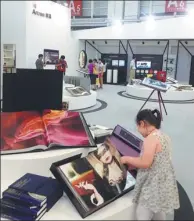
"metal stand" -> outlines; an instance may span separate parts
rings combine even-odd
[[[161,119],[163,120],[162,109],[161,104],[162,104],[165,111],[166,116],[167,115],[167,111],[162,97],[161,92],[162,91],[156,90],[154,89],[146,100],[142,106],[139,111],[141,111],[146,104],[149,100],[154,92],[157,91],[158,97],[158,101],[161,115]]]

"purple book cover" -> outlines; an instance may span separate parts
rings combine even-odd
[[[117,125],[114,130],[112,136],[111,134],[110,139],[114,145],[115,145],[118,150],[122,155],[127,156],[138,157],[141,151],[142,144],[142,140],[137,137],[133,134],[128,131],[120,126],[121,125]]]

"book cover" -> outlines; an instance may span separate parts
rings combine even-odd
[[[149,78],[144,78],[144,79],[141,84],[147,87],[157,90],[164,92],[166,92],[170,87],[170,85],[160,81]]]
[[[21,212],[33,215],[38,216],[42,213],[41,212],[47,208],[47,204],[46,203],[42,206],[40,207],[31,205],[31,204],[26,201],[24,202],[25,201],[16,200],[8,198],[5,198],[1,199],[1,207],[4,208],[10,208],[14,210],[15,211]]]
[[[108,137],[105,142],[99,146],[96,150],[88,154],[88,156],[83,158],[79,158],[79,156],[68,159],[63,160],[55,163],[51,166],[51,171],[54,175],[63,185],[65,191],[68,196],[82,217],[84,218],[105,206],[120,197],[127,192],[133,189],[136,181],[132,175],[121,162],[121,156],[114,144],[113,144]]]
[[[8,189],[4,191],[2,195],[7,198],[19,200],[26,202],[27,202],[32,205],[35,206],[42,206],[47,201],[46,197],[41,195],[29,192],[22,192],[24,191],[9,188]]]
[[[1,144],[1,154],[9,154],[51,149],[53,144],[57,144],[59,149],[60,148],[90,147],[95,146],[93,138],[88,128],[84,118],[82,114],[78,112],[72,112],[61,110],[46,110],[42,112],[30,111],[8,113],[4,112],[0,113],[1,121],[1,132],[0,136]]]
[[[46,210],[46,209],[40,214],[38,216],[34,215],[21,212],[17,211],[15,211],[15,210],[11,208],[7,208],[1,207],[1,218],[9,220],[19,221],[24,220],[38,220],[45,214]]]
[[[49,177],[39,176],[39,175],[27,173],[25,175],[9,186],[9,189],[4,192],[3,191],[3,196],[9,198],[14,199],[18,199],[26,202],[34,206],[41,206],[47,203],[47,210],[50,210],[53,206],[60,198],[63,194],[63,190],[61,186],[57,180]]]

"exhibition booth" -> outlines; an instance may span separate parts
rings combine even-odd
[[[28,1],[4,1],[1,5],[1,19],[2,23],[1,44],[4,50],[1,55],[2,69],[1,87],[3,96],[3,106],[1,114],[2,133],[1,156],[1,191],[4,198],[9,188],[31,193],[29,189],[22,190],[21,186],[13,186],[14,182],[27,173],[48,177],[56,178],[63,193],[52,208],[48,209],[42,218],[44,220],[81,220],[85,218],[92,220],[135,220],[135,208],[132,202],[132,191],[135,184],[136,170],[132,169],[128,170],[120,163],[120,155],[139,156],[141,149],[142,141],[132,133],[118,125],[113,129],[100,126],[92,128],[79,111],[96,105],[97,92],[90,89],[90,81],[85,70],[89,58],[102,58],[107,64],[106,72],[104,76],[104,82],[108,84],[125,84],[128,77],[129,63],[134,54],[140,63],[144,61],[149,67],[144,69],[140,68],[136,70],[136,78],[141,79],[148,76],[150,70],[158,72],[165,70],[167,74],[172,73],[171,77],[180,78],[180,84],[193,84],[193,75],[186,74],[183,78],[179,74],[180,56],[178,64],[178,55],[181,50],[188,52],[185,43],[177,49],[176,41],[171,39],[183,39],[194,38],[194,27],[186,26],[182,18],[176,18],[168,20],[158,20],[154,30],[148,30],[144,23],[129,24],[124,27],[111,27],[71,32],[70,25],[70,10],[51,1],[40,2]],[[108,178],[104,176],[104,164],[100,160],[106,148],[101,153],[97,151],[109,145],[111,157],[115,162],[115,167],[122,179],[117,183],[111,185]],[[172,86],[163,96],[163,100],[194,100],[194,89],[188,85],[189,89],[178,90]],[[151,92],[150,88],[138,84],[128,85],[126,87],[126,93],[133,96],[147,98]],[[62,72],[55,70],[55,62],[63,53],[66,57],[68,68],[65,78]],[[35,64],[38,54],[44,54],[46,66],[44,70],[35,70]],[[107,135],[111,135],[111,141],[115,146],[114,148],[109,144],[103,144]],[[156,52],[143,50],[143,45],[148,48],[152,45]],[[164,31],[167,23],[171,23],[172,29],[168,32]],[[32,179],[25,179],[18,182],[24,186]],[[175,46],[177,50],[171,57],[169,52],[173,52]],[[28,187],[32,187],[37,182],[33,181]],[[166,69],[171,65],[174,71]],[[93,186],[85,187],[84,182]],[[43,195],[32,191],[32,195],[36,194]],[[170,62],[176,57],[176,62]],[[50,202],[51,196],[46,199]],[[80,57],[80,52],[85,55]],[[38,217],[33,216],[33,221]],[[191,68],[192,74],[194,64]]]
[[[188,86],[188,88],[181,89],[179,90],[178,88],[179,86],[171,87],[168,91],[162,94],[163,96],[163,100],[166,101],[176,102],[177,101],[193,101],[194,99],[194,88]],[[146,87],[142,85],[137,84],[131,85],[128,84],[126,90],[126,94],[137,98],[138,99],[147,99],[149,96],[152,90],[151,88]],[[152,99],[158,99],[157,94],[153,94]],[[180,86],[181,87],[181,84]]]

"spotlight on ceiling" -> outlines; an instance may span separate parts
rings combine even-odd
[[[105,41],[105,44],[107,44],[107,41]]]
[[[94,43],[96,42],[92,41],[93,44],[96,44]]]
[[[188,44],[188,41],[185,41],[185,44]]]

